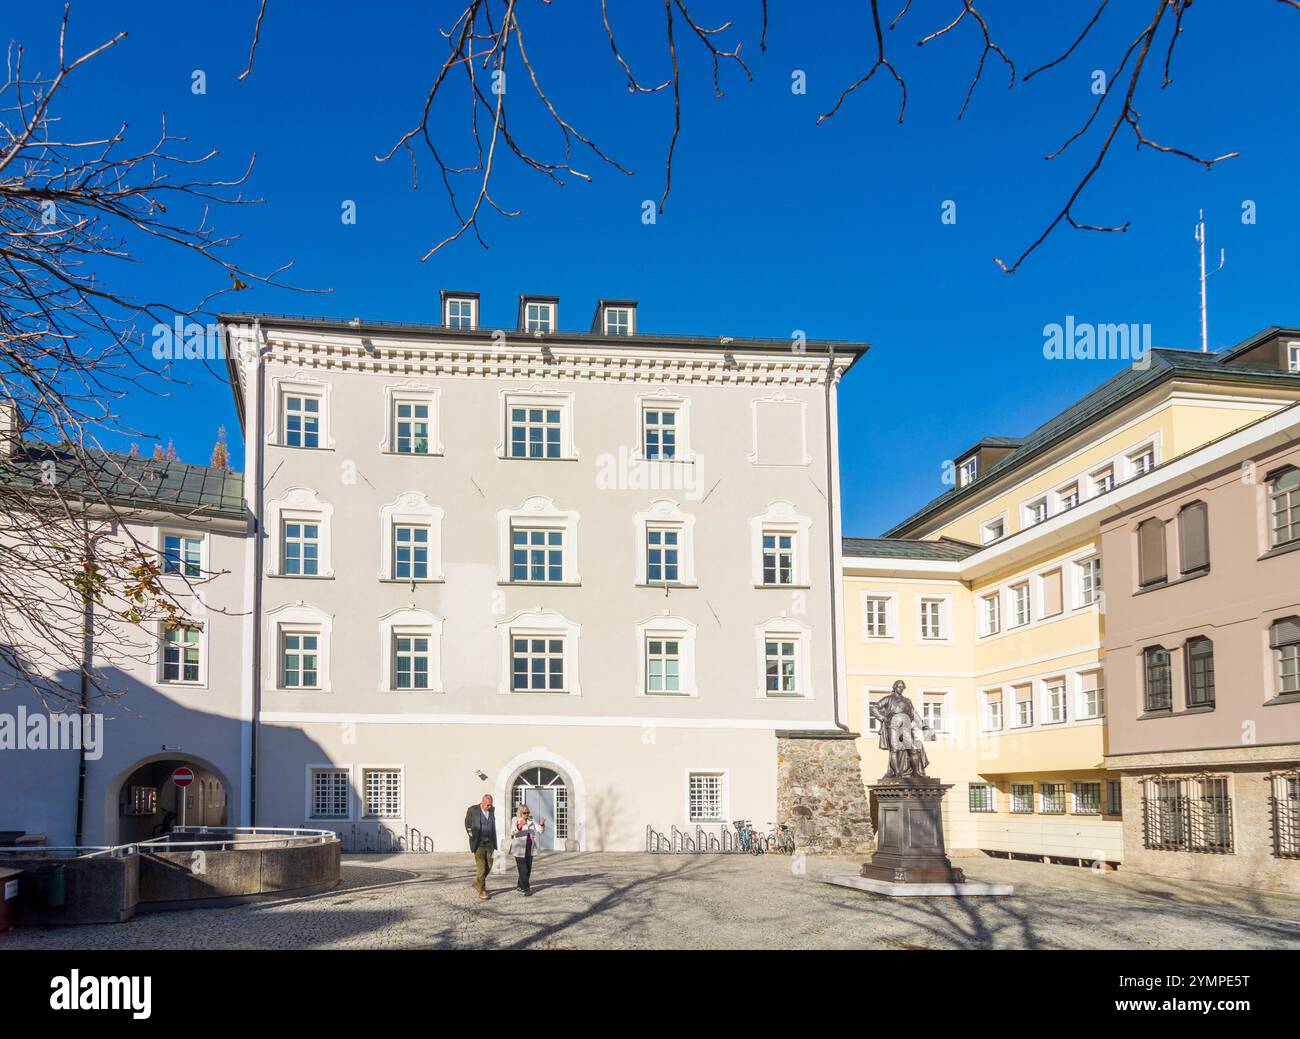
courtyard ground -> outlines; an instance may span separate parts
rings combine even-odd
[[[375,948],[781,948],[1230,949],[1300,948],[1300,898],[1229,887],[984,857],[960,858],[971,880],[1011,882],[1016,895],[999,899],[888,899],[819,882],[824,874],[857,872],[855,862],[809,858],[800,874],[796,860],[778,856],[657,856],[638,854],[585,853],[544,856],[536,865],[531,899],[513,892],[513,868],[492,878],[493,899],[481,903],[470,889],[473,863],[468,854],[345,856],[342,886],[323,895],[227,908],[142,915],[124,924],[17,930],[0,935],[0,949]]]

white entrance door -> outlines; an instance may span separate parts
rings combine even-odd
[[[555,789],[547,787],[533,787],[525,790],[524,802],[530,811],[533,821],[540,825],[544,822],[544,829],[537,842],[541,850],[554,850],[556,833],[555,802]]]

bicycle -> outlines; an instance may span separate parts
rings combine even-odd
[[[737,839],[744,854],[760,855],[765,851],[765,841],[763,837],[758,831],[751,828],[748,820],[734,820],[733,825],[737,832]]]
[[[775,830],[768,834],[765,840],[767,847],[767,851],[777,854],[794,854],[797,848],[795,840],[788,824],[780,824],[779,831]]]

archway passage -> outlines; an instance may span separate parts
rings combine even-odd
[[[201,764],[182,758],[149,761],[134,769],[122,783],[118,798],[118,843],[127,844],[161,835],[183,822],[187,825],[225,826],[227,819],[227,793],[221,777]],[[194,781],[186,788],[177,787],[171,779],[175,769],[183,765],[194,771]]]
[[[564,848],[570,834],[570,801],[568,784],[559,773],[546,766],[527,766],[518,773],[512,783],[511,818],[515,816],[520,805],[527,804],[534,819],[547,821],[545,835],[538,841],[543,851]]]

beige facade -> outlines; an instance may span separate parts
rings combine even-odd
[[[1103,551],[1107,562],[1106,654],[1110,707],[1108,768],[1123,778],[1126,800],[1134,809],[1125,818],[1126,863],[1145,872],[1300,892],[1300,694],[1295,663],[1300,641],[1300,439],[1300,408],[1292,407],[1194,453],[1102,526]]]

